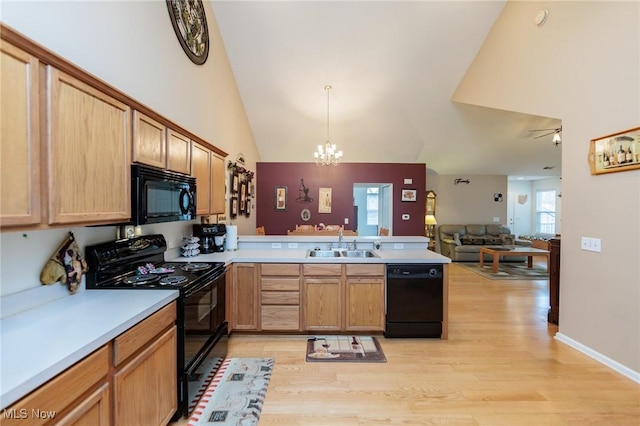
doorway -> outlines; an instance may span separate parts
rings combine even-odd
[[[357,231],[359,236],[378,236],[380,228],[384,228],[389,229],[389,234],[393,235],[391,218],[393,209],[392,202],[393,185],[390,183],[354,183],[353,188],[353,196],[357,219]]]

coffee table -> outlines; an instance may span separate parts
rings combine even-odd
[[[547,272],[549,271],[550,251],[528,247],[507,247],[503,246],[497,247],[496,246],[492,247],[480,246],[479,263],[480,267],[484,267],[484,253],[491,255],[493,259],[492,268],[492,272],[497,274],[498,270],[500,256],[527,256],[527,265],[530,270],[533,265],[533,256],[542,256],[546,257],[547,263]]]

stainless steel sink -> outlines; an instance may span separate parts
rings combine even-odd
[[[341,255],[340,251],[336,250],[309,250],[307,253],[307,257],[341,257]]]
[[[378,258],[379,256],[378,254],[370,250],[349,250],[341,252],[343,253],[341,254],[346,257],[367,258],[371,258],[373,257]]]

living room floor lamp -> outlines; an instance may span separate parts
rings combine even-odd
[[[435,227],[437,223],[435,216],[428,213],[425,217],[425,234],[430,240],[428,244],[428,250],[434,250],[436,245],[435,240]]]

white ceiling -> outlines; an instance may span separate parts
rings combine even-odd
[[[505,1],[338,1],[214,1],[212,5],[262,161],[313,162],[313,151],[327,138],[327,95],[323,87],[331,85],[329,108],[329,137],[344,153],[344,162],[424,162],[431,174],[454,175],[560,176],[561,149],[551,142],[552,136],[537,139],[527,130],[560,127],[561,120],[454,103],[450,99],[502,9]]]

